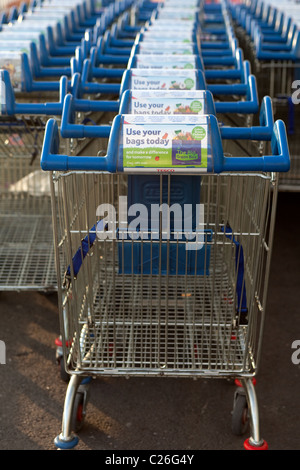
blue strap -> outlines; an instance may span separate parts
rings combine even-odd
[[[82,122],[81,124],[83,125],[87,125],[88,123],[92,123],[93,125],[97,125],[97,123],[93,120],[87,117],[85,117]]]
[[[236,252],[235,256],[237,276],[236,290],[237,300],[237,311],[243,313],[247,313],[248,309],[247,308],[247,304],[246,289],[244,281],[244,259],[243,248],[241,244],[237,241],[233,235],[231,227],[228,225],[226,225],[225,230],[225,234],[226,238],[230,239],[236,246]],[[222,231],[224,230],[222,227]]]
[[[101,220],[92,227],[86,236],[81,242],[81,245],[76,252],[72,259],[72,263],[74,275],[75,279],[76,278],[84,260],[90,249],[93,245],[96,239],[97,234],[97,230],[104,231],[104,222],[105,221]],[[70,280],[71,276],[71,266],[69,266],[66,271],[65,276],[65,281]]]

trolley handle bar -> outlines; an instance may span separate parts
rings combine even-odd
[[[280,51],[264,50],[263,45],[263,40],[261,35],[257,34],[255,41],[256,56],[258,60],[278,60],[289,61],[287,60],[295,61],[299,60],[300,56],[300,31],[297,31],[294,37],[291,47],[290,51]]]
[[[239,101],[227,102],[225,101],[215,102],[216,113],[226,113],[249,114],[253,114],[259,112],[259,102],[256,79],[254,75],[250,75],[248,78],[246,93],[247,100],[243,101]]]
[[[118,112],[121,114],[131,113],[128,110],[130,97],[127,90],[123,96],[127,98],[126,103],[122,99],[122,108],[119,101],[93,101],[77,99],[69,93],[65,98],[62,115],[61,128],[61,134],[63,138],[82,138],[86,137],[93,138],[109,137],[111,126],[105,125],[95,125],[75,124],[75,119],[76,111],[84,111],[82,112],[93,111],[97,112],[106,111]],[[225,126],[221,128],[221,135],[223,139],[232,139],[271,140],[274,122],[272,104],[270,97],[265,97],[262,104],[260,114],[260,126],[254,127],[241,127],[235,128]],[[257,97],[251,101],[232,103],[221,103],[223,112],[237,112],[237,110],[248,112],[256,112],[258,107],[258,100]],[[208,114],[214,114],[219,111],[218,106],[219,102],[214,105],[212,96],[210,92],[206,91],[208,103]],[[73,91],[77,87],[80,79],[78,74],[75,74],[73,84]],[[212,99],[208,100],[209,96]]]
[[[35,115],[46,115],[50,116],[55,115],[61,115],[63,108],[64,99],[67,94],[68,90],[68,80],[66,76],[62,76],[59,83],[59,102],[39,103],[17,103],[15,100],[15,96],[13,88],[11,82],[9,72],[6,70],[0,70],[0,80],[3,84],[4,88],[5,103],[5,113],[8,115],[24,114]]]
[[[82,89],[83,92],[96,93],[111,94],[115,94],[119,95],[120,91],[120,84],[110,83],[99,83],[91,82],[92,77],[91,74],[92,72],[91,67],[91,63],[89,59],[85,59],[83,63],[82,73],[81,77]]]
[[[102,157],[98,156],[71,156],[58,154],[59,144],[59,135],[58,126],[56,120],[52,118],[47,123],[41,157],[41,166],[44,171],[66,171],[70,170],[79,171],[106,171],[112,173],[119,171],[122,172],[123,168],[118,168],[118,156],[119,150],[118,146],[122,116],[119,115],[115,117],[109,138],[108,152],[106,156]],[[277,120],[274,125],[271,143],[272,155],[253,157],[226,157],[223,153],[220,133],[216,117],[212,115],[209,118],[211,124],[212,140],[216,149],[215,155],[213,148],[214,159],[213,164],[215,173],[244,171],[283,172],[289,171],[290,166],[290,158],[285,125],[282,120]],[[194,167],[191,171],[198,172]]]
[[[223,172],[238,171],[251,171],[274,172],[287,172],[290,168],[290,158],[288,145],[285,125],[282,120],[277,120],[274,125],[272,138],[271,139],[271,145],[272,155],[257,157],[246,157],[238,158],[238,162],[236,163],[237,157],[224,157],[223,164]]]
[[[77,107],[75,105],[75,100],[71,94],[68,94],[65,98],[62,115],[61,128],[61,134],[63,138],[85,138],[83,137],[94,138],[109,137],[111,126],[109,125],[93,125],[93,126],[81,124],[75,124],[75,116]],[[76,101],[79,102],[84,101],[80,107],[80,111],[114,111],[118,111],[118,102],[100,101],[79,100]]]
[[[224,126],[220,128],[222,139],[239,139],[255,141],[269,141],[272,139],[274,124],[274,116],[273,112],[272,101],[269,96],[265,96],[262,102],[259,118],[260,124],[259,126],[245,127],[236,127],[238,128]],[[247,102],[234,103],[232,104],[240,105],[247,104]],[[216,104],[216,110],[218,110],[217,103]]]

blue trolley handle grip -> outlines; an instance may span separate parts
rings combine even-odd
[[[72,170],[107,171],[111,173],[115,173],[117,168],[117,148],[114,148],[110,154],[102,157],[98,156],[71,156],[58,154],[59,148],[59,132],[57,122],[53,117],[47,121],[44,137],[44,140],[41,155],[41,168],[45,171],[65,171]],[[112,127],[111,136],[116,145],[119,136],[113,134],[114,129]],[[117,116],[115,119],[117,129],[119,129],[121,116]]]
[[[63,138],[82,138],[86,137],[91,138],[108,138],[110,134],[111,129],[111,125],[99,125],[87,126],[83,124],[75,124],[76,102],[72,95],[70,93],[65,97],[62,115],[61,126],[61,134]],[[98,111],[105,111],[109,108],[110,102],[103,102],[99,101],[93,103],[99,104]],[[84,101],[81,107],[81,111],[89,111],[89,100],[76,100],[79,101]],[[84,104],[87,104],[86,108],[84,108]]]
[[[38,52],[36,44],[32,42],[30,45],[30,58],[32,67],[34,71],[35,78],[47,77],[45,78],[56,77],[61,77],[59,76],[64,75],[71,76],[71,70],[70,66],[60,66],[56,67],[50,66],[51,67],[46,66],[46,67],[41,66],[40,60],[38,56]],[[75,54],[75,49],[74,52]]]
[[[103,37],[104,45],[104,52],[110,54],[115,55],[113,54],[119,55],[123,55],[129,58],[134,42],[128,47],[113,47],[111,44],[111,38],[110,31],[106,31]]]
[[[59,84],[59,102],[39,103],[16,103],[15,99],[15,95],[12,86],[9,73],[6,69],[0,72],[1,79],[4,83],[5,88],[6,108],[6,114],[9,115],[23,114],[36,115],[61,115],[63,109],[63,105],[64,99],[68,91],[68,80],[66,76],[61,77]]]
[[[131,48],[134,44],[134,40],[130,39],[131,40],[119,39],[117,36],[117,25],[115,22],[114,26],[113,24],[110,31],[105,33],[106,35],[107,33],[107,39],[110,45],[114,47],[118,47],[123,48],[121,47],[127,48]]]
[[[240,83],[232,84],[210,84],[206,87],[215,95],[247,95],[248,90],[249,86],[248,81],[251,74],[251,66],[249,61],[243,61],[243,66],[241,72],[240,79]]]
[[[81,99],[81,93],[83,89],[81,74],[78,72],[73,72],[72,79],[70,83],[69,90],[72,95],[74,99],[74,103],[77,111],[81,111],[88,112],[90,111],[95,112],[104,112],[102,111],[110,112],[114,112],[119,110],[119,100],[114,101],[112,100],[97,100]]]
[[[215,108],[217,113],[233,113],[246,114],[250,114],[258,112],[259,108],[259,102],[256,79],[254,75],[251,75],[248,79],[248,100],[244,101],[230,102],[215,102]]]
[[[114,65],[121,64],[127,66],[130,57],[131,51],[129,55],[120,55],[108,54],[105,50],[105,44],[103,36],[100,37],[98,37],[96,44],[97,50],[97,54],[96,61],[95,65],[101,64],[105,64]]]
[[[59,91],[60,83],[59,81],[38,81],[34,80],[29,60],[27,53],[23,52],[25,53],[21,53],[21,59],[24,73],[23,78],[22,90],[27,92],[54,91]]]
[[[125,68],[108,68],[98,67],[97,64],[97,47],[93,46],[90,51],[90,59],[92,66],[92,74],[94,78],[121,78],[123,75]]]
[[[16,7],[15,6],[10,9],[8,19],[8,23],[11,23],[18,19],[18,11]]]
[[[244,58],[242,50],[239,47],[236,52],[234,66],[234,68],[226,68],[222,69],[222,68],[217,70],[213,68],[214,69],[209,69],[205,70],[205,75],[207,79],[220,79],[218,78],[233,79],[240,78],[244,72],[243,67],[244,69]]]
[[[293,40],[292,47],[290,52],[282,52],[264,51],[262,48],[262,38],[260,34],[257,35],[255,40],[256,52],[256,56],[258,60],[290,60],[295,61],[299,59],[300,53],[300,31],[297,31]]]
[[[266,96],[263,100],[261,107],[260,114],[260,125],[251,127],[240,127],[234,128],[225,126],[220,128],[221,135],[222,139],[244,139],[255,141],[271,141],[273,134],[274,124],[274,120],[272,102],[270,97]]]
[[[82,73],[82,92],[98,93],[109,94],[118,94],[119,96],[120,90],[120,84],[111,83],[99,83],[91,82],[90,79],[92,79],[92,68],[90,59],[85,59],[83,64]]]
[[[224,156],[222,167],[222,172],[241,171],[251,171],[274,172],[287,172],[290,168],[290,157],[287,139],[286,128],[284,122],[281,120],[277,120],[274,125],[271,143],[272,155],[257,157],[228,157]]]

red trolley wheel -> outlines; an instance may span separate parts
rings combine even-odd
[[[237,387],[242,387],[242,385],[240,381],[241,380],[236,379],[235,380],[234,382]],[[253,385],[255,386],[256,384],[256,380],[254,377],[252,380]]]
[[[247,450],[268,450],[268,445],[266,441],[262,441],[264,442],[259,446],[256,446],[251,444],[249,438],[245,440],[244,444],[244,448]]]

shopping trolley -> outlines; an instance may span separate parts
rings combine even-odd
[[[261,11],[265,11],[265,20],[259,15],[244,9],[244,19],[237,15],[236,20],[238,24],[242,25],[245,39],[248,44],[244,49],[248,56],[251,63],[251,67],[260,84],[259,95],[261,97],[267,94],[273,98],[275,116],[284,120],[287,126],[291,156],[291,169],[289,173],[280,177],[280,190],[289,191],[298,191],[300,170],[299,159],[299,141],[296,130],[299,118],[298,108],[293,97],[297,90],[296,86],[299,73],[300,32],[292,17],[288,17],[289,13],[293,14],[293,6],[290,2],[286,4],[285,15],[276,9],[272,11],[269,4],[265,6],[265,2],[261,2],[260,7]],[[283,8],[282,1],[280,7]]]
[[[7,25],[6,33],[0,33],[6,37],[5,44],[1,43],[0,59],[3,70],[0,70],[0,123],[1,189],[0,193],[1,205],[1,230],[2,244],[1,249],[0,290],[37,290],[48,291],[57,289],[53,244],[50,193],[49,183],[41,171],[39,163],[46,121],[51,116],[61,116],[64,97],[70,88],[66,77],[62,77],[56,84],[48,82],[38,83],[34,81],[28,54],[31,46],[41,36],[37,30],[25,33],[21,44],[19,31],[14,37],[14,27]],[[39,91],[38,95],[33,91]]]
[[[210,115],[177,118],[118,115],[114,120],[106,157],[58,155],[59,134],[55,120],[48,121],[41,161],[42,168],[51,173],[55,235],[56,260],[59,271],[65,274],[58,279],[60,317],[65,366],[71,377],[66,394],[62,431],[55,441],[58,448],[73,448],[79,440],[74,434],[81,426],[88,399],[88,379],[93,376],[201,377],[239,378],[244,386],[244,392],[236,392],[232,426],[241,423],[240,404],[251,413],[252,434],[245,447],[262,448],[267,447],[260,437],[256,396],[252,380],[258,369],[262,338],[276,205],[277,171],[288,171],[289,155],[284,124],[281,120],[275,123],[272,136],[272,153],[268,156],[224,156],[217,119]],[[154,205],[180,212],[180,217],[149,213]],[[187,209],[186,218],[190,224],[183,228],[180,209]],[[149,135],[149,143],[138,149],[142,135]],[[139,222],[133,217],[138,214],[133,209],[141,210]],[[163,149],[168,138],[168,153]],[[80,418],[77,410],[84,408]],[[191,144],[186,138],[193,135]]]
[[[2,45],[2,49],[9,50],[9,46],[14,50],[20,50],[30,55],[31,69],[34,78],[57,77],[64,75],[70,76],[70,58],[75,54],[76,48],[80,43],[82,38],[92,34],[92,28],[99,18],[105,19],[106,28],[110,26],[118,14],[131,6],[132,1],[123,1],[116,4],[112,2],[110,10],[104,8],[98,15],[90,16],[89,21],[84,20],[80,18],[80,10],[78,13],[78,8],[82,6],[85,13],[87,9],[84,2],[76,6],[71,4],[64,3],[59,5],[57,2],[44,2],[40,7],[35,7],[27,12],[20,18],[11,24],[2,24],[0,28],[3,38],[5,35],[5,44]],[[5,58],[7,65],[13,70],[20,69],[24,66],[21,64],[10,63],[10,58],[8,54]],[[31,40],[30,49],[26,44],[26,51],[24,51],[24,43],[20,43],[20,36],[27,41]]]
[[[223,151],[238,155],[240,153],[251,155],[258,151],[261,156],[267,151],[268,143],[272,137],[274,121],[272,103],[270,97],[265,97],[260,106],[260,112],[256,114],[257,96],[251,101],[215,102],[212,93],[207,90],[197,90],[173,91],[157,90],[153,91],[145,90],[133,90],[127,89],[122,95],[121,99],[117,101],[93,100],[78,99],[75,94],[66,96],[64,101],[60,131],[61,135],[64,139],[69,139],[72,143],[73,154],[79,154],[80,145],[87,151],[100,155],[105,153],[107,143],[111,130],[111,124],[103,120],[99,125],[85,118],[92,113],[102,113],[106,115],[127,114],[155,116],[168,115],[180,116],[212,114],[217,117],[223,142]],[[254,125],[250,125],[246,120],[244,128],[241,120],[239,127],[235,127],[236,113],[254,117]],[[77,74],[78,80],[80,80],[79,74]],[[256,144],[254,147],[253,140]]]
[[[146,86],[138,88],[130,87],[126,77],[123,82],[122,91],[119,100],[95,100],[79,98],[76,91],[81,79],[80,74],[76,73],[74,77],[73,86],[73,93],[68,95],[64,101],[61,125],[61,136],[65,138],[79,139],[109,137],[111,126],[103,123],[99,125],[84,118],[87,112],[94,113],[130,114],[151,115],[193,115],[212,114],[217,115],[222,137],[226,137],[229,131],[232,138],[235,121],[240,121],[239,126],[248,125],[243,131],[251,140],[257,135],[257,141],[270,140],[274,123],[272,105],[270,98],[266,96],[262,102],[260,112],[258,113],[259,108],[255,77],[250,75],[248,93],[249,99],[238,101],[214,101],[212,93],[204,88],[195,90],[167,90],[154,88],[154,91],[149,91]],[[259,127],[250,125],[250,115],[254,124],[259,123]],[[247,117],[242,119],[236,119],[236,114]],[[240,126],[238,135],[242,136],[242,131]],[[258,131],[263,133],[263,138],[259,137]],[[265,148],[262,144],[261,151]],[[242,144],[245,150],[245,143]]]
[[[8,71],[2,70],[0,74],[1,105],[0,110],[0,156],[1,160],[0,185],[0,198],[1,236],[2,240],[0,259],[0,290],[57,290],[53,243],[51,231],[52,222],[51,215],[50,186],[40,169],[39,161],[47,119],[52,116],[58,117],[62,114],[63,103],[68,87],[67,77],[62,77],[60,81],[60,93],[57,102],[43,102],[43,96],[39,96],[39,102],[30,102],[30,96],[21,100],[17,99],[13,90]]]
[[[256,86],[256,79],[250,72],[249,63],[242,61],[242,55],[238,53],[236,60],[238,69],[207,69],[204,64],[199,68],[163,68],[168,65],[168,55],[162,56],[156,60],[156,65],[152,68],[129,68],[125,72],[122,79],[120,90],[120,97],[127,89],[140,90],[146,89],[159,90],[201,90],[206,89],[212,92],[216,103],[218,100],[218,112],[222,114],[222,102],[224,109],[228,109],[228,102],[232,101],[232,109],[235,109],[235,113],[231,113],[230,121],[236,125],[252,125],[253,113],[258,112],[259,107]],[[134,55],[128,66],[137,65],[138,57]],[[224,123],[228,123],[229,116],[223,115]],[[193,64],[193,56],[188,56],[189,63]],[[237,77],[239,74],[239,79],[228,79],[232,75]],[[164,57],[166,58],[165,65],[164,65]],[[240,107],[239,111],[237,112],[238,105]],[[195,59],[200,59],[197,55]],[[244,104],[241,104],[243,99]],[[149,62],[151,65],[151,58]]]
[[[14,43],[17,51],[12,52],[12,44],[9,40],[6,53],[4,45],[2,52],[11,58],[15,56],[19,65],[18,74],[14,75],[10,69],[0,71],[0,91],[1,101],[0,113],[1,127],[0,142],[1,164],[1,232],[2,236],[0,290],[57,290],[52,231],[50,193],[49,181],[40,169],[39,162],[46,122],[49,116],[62,116],[64,98],[68,92],[78,93],[78,88],[72,76],[68,80],[66,76],[56,81],[34,81],[30,62],[27,53],[18,51],[19,45]],[[68,147],[63,150],[73,153],[83,149],[67,141]],[[103,118],[103,113],[97,113],[97,122]],[[64,69],[60,69],[56,74],[62,76]],[[30,47],[36,44],[31,40]]]

